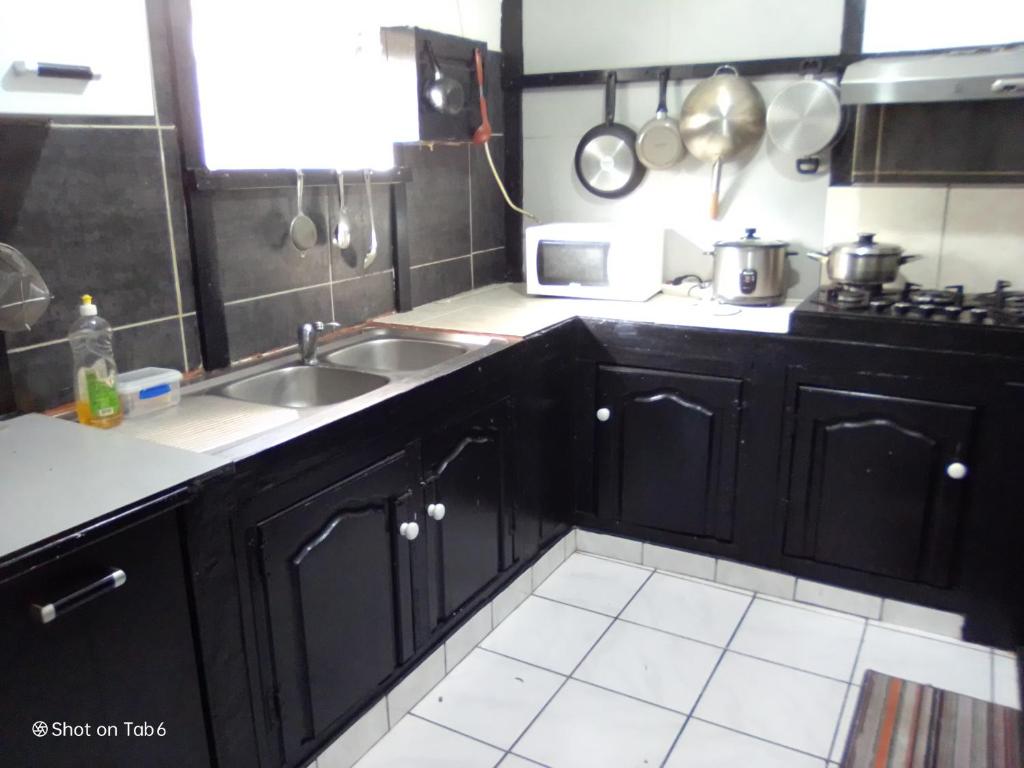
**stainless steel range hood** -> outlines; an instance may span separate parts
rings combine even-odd
[[[941,102],[1024,97],[1024,45],[997,49],[947,52],[949,53],[868,58],[848,66],[841,82],[841,101],[845,104],[877,104],[923,102]]]

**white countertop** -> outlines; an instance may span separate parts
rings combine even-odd
[[[573,317],[643,322],[674,326],[772,333],[788,333],[790,315],[801,300],[793,299],[774,307],[740,307],[723,305],[711,300],[661,293],[645,302],[600,301],[592,300],[528,296],[522,285],[505,283],[489,286],[423,305],[411,311],[379,318],[379,322],[460,331],[517,336],[526,336]]]
[[[109,430],[102,430],[47,416],[31,414],[0,423],[0,558],[33,544],[203,475],[226,464],[224,459],[160,445]]]

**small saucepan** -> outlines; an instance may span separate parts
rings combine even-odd
[[[893,244],[875,243],[873,233],[861,233],[855,242],[835,244],[826,252],[808,252],[808,257],[825,264],[828,278],[835,283],[855,285],[879,285],[895,281],[900,267],[905,264],[923,258],[919,255],[905,255],[901,247]]]

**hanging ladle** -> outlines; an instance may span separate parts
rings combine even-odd
[[[364,179],[371,230],[369,249],[364,258],[363,265],[364,269],[368,268],[376,258],[377,254],[378,244],[374,216],[371,186],[371,172],[368,170],[364,170]]]
[[[349,248],[351,244],[351,222],[347,210],[345,199],[344,180],[344,176],[342,171],[338,171],[337,178],[339,197],[339,209],[337,223],[333,239],[335,246],[341,250]]]
[[[307,251],[311,249],[317,242],[318,234],[316,226],[312,219],[303,212],[304,173],[297,169],[297,212],[290,225],[289,232],[293,246],[299,251],[300,255],[304,258]]]

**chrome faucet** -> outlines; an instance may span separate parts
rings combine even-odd
[[[342,327],[340,323],[316,321],[305,323],[299,326],[297,334],[299,351],[302,364],[307,365],[317,365],[317,347],[321,332],[328,330],[336,330]]]

